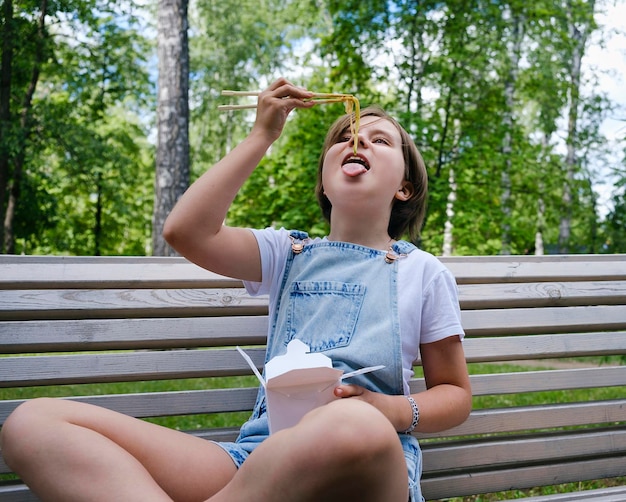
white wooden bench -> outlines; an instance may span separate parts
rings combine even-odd
[[[421,435],[424,454],[423,490],[428,500],[594,479],[626,476],[626,365],[581,363],[578,357],[626,355],[626,255],[570,256],[534,257],[460,257],[441,259],[456,275],[467,336],[465,347],[468,363],[509,363],[523,360],[542,367],[547,359],[556,369],[528,368],[513,372],[472,375],[473,392],[477,400],[485,396],[529,395],[533,404],[518,406],[502,404],[475,408],[466,423],[443,434]],[[267,298],[249,298],[239,282],[211,274],[179,258],[123,258],[0,256],[0,386],[9,398],[0,401],[0,424],[21,401],[19,388],[86,383],[181,379],[210,379],[251,373],[234,346],[243,344],[258,366],[262,366],[267,320]],[[142,418],[147,417],[221,413],[251,409],[257,389],[251,387],[103,395],[76,398]],[[534,500],[626,500],[626,488],[621,486]],[[18,479],[0,482],[0,502],[37,500]],[[572,399],[570,390],[614,387],[617,391],[611,400]],[[231,440],[236,434],[236,428],[191,431],[206,438]],[[6,478],[10,470],[0,460],[0,475]],[[419,378],[412,383],[414,391],[424,387]],[[556,398],[543,391],[561,391]]]

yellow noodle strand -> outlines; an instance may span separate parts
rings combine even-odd
[[[350,130],[352,135],[354,139],[354,153],[356,157],[358,149],[358,135],[360,124],[360,105],[359,101],[356,97],[352,95],[347,94],[340,98],[344,101],[345,110],[346,114],[350,115]]]

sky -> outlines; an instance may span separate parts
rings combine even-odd
[[[599,196],[598,203],[600,215],[604,217],[610,209],[610,203],[615,179],[611,172],[612,168],[617,168],[621,165],[622,173],[626,168],[623,163],[624,150],[626,146],[626,0],[605,0],[601,8],[604,12],[599,11],[596,17],[598,24],[604,28],[600,30],[590,39],[583,61],[583,72],[596,72],[599,77],[599,89],[605,92],[612,102],[616,103],[619,107],[604,120],[601,130],[611,142],[611,154],[608,165],[601,165],[597,167],[599,173],[605,178],[605,182],[596,182],[595,189]],[[602,32],[604,37],[604,43],[600,43],[599,36]]]
[[[613,5],[609,5],[605,13],[597,15],[598,24],[605,27],[602,31],[606,39],[603,47],[599,42],[597,35],[591,38],[583,63],[587,71],[598,71],[605,74],[601,79],[600,88],[606,92],[612,100],[626,107],[626,0],[613,0]],[[622,112],[608,118],[604,126],[608,136],[614,137],[621,132],[621,138],[626,138],[626,110],[622,108]]]

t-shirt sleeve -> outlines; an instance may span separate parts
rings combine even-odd
[[[458,295],[458,290],[454,276],[445,268],[437,274],[427,286],[424,293],[421,322],[421,344],[432,343],[457,334],[463,339],[464,331],[462,326]]]
[[[283,228],[277,230],[269,227],[264,229],[251,229],[258,243],[260,255],[262,271],[262,278],[260,282],[250,281],[244,281],[244,285],[248,293],[253,296],[269,294],[276,282],[281,279],[290,245],[289,232]]]

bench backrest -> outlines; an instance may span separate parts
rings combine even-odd
[[[424,452],[424,490],[429,499],[606,477],[626,475],[626,365],[579,361],[582,356],[602,357],[626,354],[626,255],[569,255],[536,257],[459,257],[440,259],[457,277],[466,336],[465,349],[468,363],[516,363],[531,368],[501,373],[495,370],[472,369],[473,394],[478,397],[529,393],[531,404],[512,406],[483,404],[463,425],[444,433],[421,436]],[[208,379],[251,374],[235,347],[242,344],[258,366],[262,367],[267,321],[267,297],[248,297],[240,282],[212,274],[180,258],[122,257],[56,257],[0,256],[0,384],[8,397],[0,402],[0,424],[21,401],[19,388],[73,384],[185,379]],[[198,385],[198,390],[81,396],[75,399],[98,404],[141,418],[251,410],[256,393],[255,387],[211,389]],[[567,394],[574,389],[623,388],[622,398],[571,401]],[[236,426],[194,432],[215,439],[233,439]],[[560,397],[541,401],[544,391],[561,391]],[[411,383],[414,391],[424,388],[423,379],[417,378]],[[0,475],[9,469],[0,461]],[[541,367],[550,359],[550,369]]]

